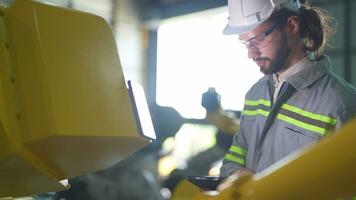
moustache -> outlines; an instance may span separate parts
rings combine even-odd
[[[256,61],[254,62],[259,61],[271,61],[271,59],[266,57],[257,57],[252,59],[254,60],[252,61]]]

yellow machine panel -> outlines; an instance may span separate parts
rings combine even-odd
[[[307,149],[297,152],[260,173],[252,176],[246,176],[232,182],[230,187],[225,188],[221,191],[210,194],[194,190],[195,186],[184,181],[177,189],[173,200],[185,200],[187,195],[190,194],[190,199],[200,200],[265,200],[341,200],[356,199],[356,136],[355,132],[356,128],[356,118],[343,127],[341,130]]]
[[[109,167],[143,146],[149,142],[139,136],[135,120],[112,31],[104,19],[97,16],[68,9],[51,6],[28,0],[17,0],[10,6],[1,8],[0,19],[1,34],[0,39],[1,44],[0,51],[0,116],[2,128],[0,134],[0,196],[16,196],[63,189],[58,181]]]

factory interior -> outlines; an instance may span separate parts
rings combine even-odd
[[[265,77],[258,65],[251,57],[249,38],[246,49],[238,35],[226,35],[222,33],[229,20],[228,2],[240,1],[247,4],[250,0],[0,0],[0,124],[0,200],[231,200],[305,200],[356,200],[356,118],[352,119],[352,112],[356,113],[356,100],[351,98],[344,112],[351,112],[344,124],[339,126],[333,116],[312,111],[300,111],[306,117],[332,124],[332,129],[321,136],[309,135],[315,129],[298,121],[298,134],[304,134],[303,126],[307,127],[306,137],[313,138],[313,142],[299,149],[265,169],[252,174],[233,175],[222,181],[220,171],[226,160],[246,164],[236,154],[246,155],[246,150],[234,145],[240,128],[257,130],[244,124],[252,123],[246,108],[257,106],[255,114],[265,118],[263,108],[271,105],[258,98],[256,103],[246,99],[254,85]],[[331,21],[336,31],[322,53],[329,57],[331,62],[331,76],[343,79],[342,83],[353,90],[352,97],[356,97],[356,11],[356,0],[309,0],[310,5],[322,8],[335,18]],[[319,97],[320,107],[343,97],[345,90],[335,95]],[[214,189],[207,189],[210,179],[201,181],[195,178],[214,178]],[[266,38],[274,32],[273,28],[263,33]],[[276,0],[255,0],[261,2],[279,2]],[[300,108],[292,107],[291,112]]]

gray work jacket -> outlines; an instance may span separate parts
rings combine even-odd
[[[272,75],[265,76],[256,83],[253,86],[246,95],[244,109],[242,112],[240,128],[239,132],[234,136],[233,143],[228,152],[225,156],[221,170],[221,176],[227,176],[240,167],[246,167],[258,173],[288,155],[294,151],[306,146],[319,140],[335,129],[337,129],[344,123],[356,115],[356,89],[341,78],[330,71],[330,61],[328,57],[325,57],[313,65],[293,75],[286,80],[275,102],[273,102],[273,98],[274,88]]]

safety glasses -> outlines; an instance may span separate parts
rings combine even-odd
[[[248,48],[253,48],[257,49],[263,47],[264,42],[268,35],[269,35],[281,24],[279,23],[278,23],[274,25],[266,31],[254,37],[253,37],[246,41],[242,41],[243,44]]]

